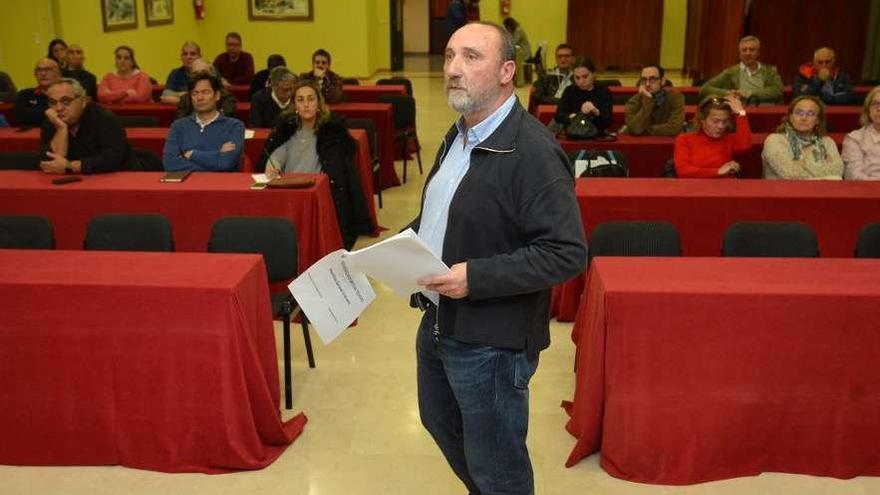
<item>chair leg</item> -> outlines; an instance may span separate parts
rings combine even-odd
[[[292,399],[292,382],[291,359],[290,319],[290,312],[283,313],[283,343],[284,365],[285,409],[292,409],[293,402]]]
[[[379,208],[383,208],[382,189],[380,170],[375,170],[373,173],[373,180],[375,192],[378,196],[378,200]]]
[[[424,174],[423,173],[422,161],[420,153],[420,148],[417,137],[415,140],[417,147],[417,157],[420,175]]]
[[[315,363],[311,341],[308,326],[308,320],[304,312],[301,311],[300,314],[305,345],[307,353],[308,362],[310,368],[315,368]]]
[[[408,155],[407,150],[407,140],[405,137],[403,140],[402,153],[403,151],[403,183],[406,183],[407,169],[407,159]]]

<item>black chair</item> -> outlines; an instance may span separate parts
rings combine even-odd
[[[5,151],[0,153],[0,170],[40,170],[39,164],[41,160],[39,152],[33,151]]]
[[[739,257],[819,257],[819,252],[816,234],[810,226],[801,222],[738,222],[730,226],[724,234],[722,256]]]
[[[855,258],[880,258],[880,223],[872,223],[865,226],[860,233],[856,243]]]
[[[345,124],[348,129],[362,129],[366,131],[370,146],[371,168],[375,194],[378,196],[378,203],[380,208],[383,208],[382,189],[380,171],[380,161],[377,154],[377,138],[375,128],[375,124],[372,119],[345,119]]]
[[[341,78],[343,86],[344,85],[360,85],[360,83],[358,79],[354,78]]]
[[[175,251],[171,224],[167,218],[160,214],[101,214],[92,218],[87,227],[84,248],[90,250],[137,251],[168,252]]]
[[[395,140],[400,141],[402,147],[403,161],[403,183],[406,183],[408,155],[408,145],[412,139],[416,144],[416,152],[420,174],[424,173],[420,153],[420,147],[415,127],[416,121],[415,99],[410,96],[396,96],[384,95],[379,97],[379,101],[387,103],[391,103],[393,107],[395,134]]]
[[[600,86],[607,86],[609,87],[614,86],[618,86],[618,87],[622,86],[622,84],[620,80],[616,79],[606,79],[602,80],[598,79],[596,80],[595,81],[595,85]]]
[[[47,218],[40,216],[0,216],[0,249],[55,249],[55,243],[52,224]]]
[[[675,166],[674,159],[671,158],[665,162],[663,172],[662,170],[661,176],[665,178],[677,178],[677,172]]]
[[[163,160],[150,150],[138,148],[132,148],[131,151],[133,157],[130,161],[132,171],[164,171]]]
[[[117,115],[117,119],[118,119],[123,128],[148,127],[159,127],[159,121],[158,117],[150,115]]]
[[[276,217],[226,217],[218,220],[213,224],[208,248],[208,252],[221,253],[262,253],[267,270],[269,283],[286,282],[296,277],[298,265],[298,247],[296,230],[288,219]],[[291,360],[290,325],[291,317],[299,314],[301,319],[303,334],[310,369],[316,367],[308,327],[308,320],[290,293],[286,290],[270,294],[273,316],[281,316],[283,325],[283,342],[285,393],[285,408],[292,409],[292,383]]]
[[[401,85],[405,86],[406,90],[406,94],[411,97],[413,94],[412,85],[411,81],[407,78],[399,77],[393,77],[391,78],[386,78],[377,80],[376,83],[378,85]]]
[[[674,224],[664,221],[611,221],[598,224],[593,230],[589,244],[588,259],[588,265],[595,256],[638,256],[671,257],[681,256],[681,245],[680,236]]]

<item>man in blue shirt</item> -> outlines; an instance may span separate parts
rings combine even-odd
[[[534,479],[526,443],[528,420],[528,383],[537,366],[539,352],[549,345],[549,304],[551,287],[581,273],[586,263],[586,244],[574,190],[574,180],[564,153],[544,126],[524,110],[514,94],[515,46],[509,33],[495,24],[471,23],[455,32],[446,46],[444,71],[448,104],[461,115],[446,136],[427,180],[421,214],[409,225],[451,269],[449,273],[421,280],[425,290],[415,295],[412,302],[425,312],[417,336],[417,375],[420,418],[456,474],[472,494],[534,494]]]
[[[189,91],[195,111],[189,116],[178,119],[171,126],[164,148],[163,156],[164,168],[169,171],[182,170],[205,171],[231,171],[237,169],[244,145],[244,124],[236,119],[222,115],[217,109],[222,87],[220,80],[215,76],[199,73],[189,82]]]

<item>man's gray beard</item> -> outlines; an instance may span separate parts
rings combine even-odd
[[[500,91],[494,93],[490,91],[486,93],[479,98],[475,98],[463,90],[458,90],[454,92],[447,90],[447,101],[449,106],[458,113],[464,116],[468,116],[475,113],[497,98]]]

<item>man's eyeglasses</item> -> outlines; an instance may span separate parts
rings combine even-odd
[[[79,95],[74,97],[62,97],[61,99],[57,100],[52,99],[48,99],[48,103],[49,107],[54,107],[59,104],[63,107],[69,107],[73,102],[79,98]]]
[[[813,118],[817,115],[815,111],[809,110],[796,110],[792,112],[794,113],[793,114],[799,117]]]

